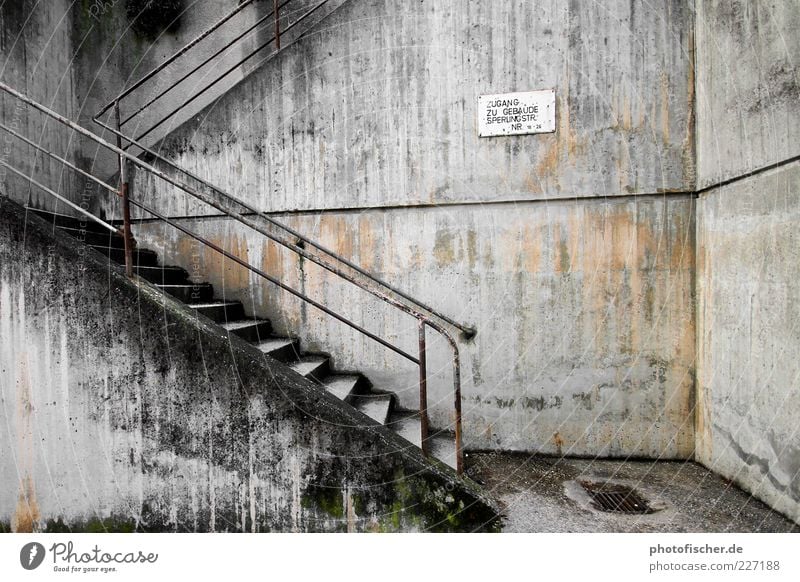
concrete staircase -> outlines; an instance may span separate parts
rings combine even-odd
[[[390,428],[409,442],[410,446],[421,446],[420,423],[418,411],[400,409],[393,393],[379,391],[360,373],[334,371],[331,365],[330,357],[324,354],[303,352],[298,339],[273,335],[270,321],[246,314],[243,304],[238,301],[225,301],[215,298],[213,286],[208,283],[191,281],[188,272],[180,266],[161,266],[156,252],[148,249],[136,248],[134,252],[134,269],[138,276],[166,293],[183,302],[200,317],[205,317],[219,325],[222,333],[234,334],[251,343],[267,356],[286,363],[293,371],[305,377],[375,421]],[[107,256],[113,262],[124,264],[124,242],[122,237],[104,230],[97,225],[69,216],[36,210],[37,214],[62,231],[84,242],[93,249]],[[453,432],[430,427],[430,454],[452,467],[456,467],[455,438]]]

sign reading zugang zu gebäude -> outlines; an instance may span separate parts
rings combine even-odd
[[[479,137],[548,133],[555,132],[555,90],[544,90],[540,91],[521,92],[478,96],[478,115]]]

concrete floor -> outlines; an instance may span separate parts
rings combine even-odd
[[[505,507],[504,532],[800,532],[800,527],[729,482],[693,462],[661,462],[551,458],[512,453],[469,453],[466,460],[466,473],[487,488]],[[604,512],[594,508],[588,495],[578,481],[607,481],[634,487],[657,511],[651,514],[635,515]]]

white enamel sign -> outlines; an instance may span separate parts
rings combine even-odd
[[[555,131],[555,90],[543,90],[541,91],[521,92],[478,96],[478,115],[479,137],[544,133],[550,133]]]

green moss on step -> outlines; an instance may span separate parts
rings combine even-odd
[[[55,520],[48,520],[45,524],[44,532],[49,533],[130,533],[137,531],[136,523],[132,520],[110,517],[101,519],[95,518],[85,521],[80,521],[67,524],[60,517]]]
[[[301,504],[304,508],[311,509],[318,509],[333,518],[342,519],[345,517],[345,511],[342,492],[340,489],[332,487],[312,486],[307,489],[305,493],[301,498]]]

